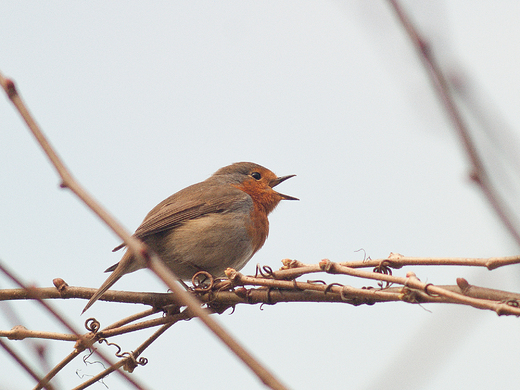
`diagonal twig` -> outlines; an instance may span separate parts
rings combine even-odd
[[[38,382],[42,383],[42,387],[44,387],[48,390],[53,390],[53,386],[46,380],[42,379],[15,351],[11,349],[7,343],[5,343],[0,337],[0,345],[26,372]]]
[[[72,176],[45,137],[20,97],[12,80],[6,79],[0,72],[0,83],[7,95],[22,117],[57,171],[62,180],[61,187],[70,189],[79,198],[121,238],[135,257],[142,261],[172,290],[179,302],[187,306],[192,313],[196,316],[240,358],[257,376],[262,382],[273,389],[285,389],[284,385],[213,319],[209,316],[209,312],[201,307],[201,303],[192,295],[186,292],[177,282],[178,278],[174,274],[162,261],[156,254],[151,251],[139,240],[131,235],[102,207],[87,193]]]
[[[439,98],[443,104],[448,116],[457,132],[472,166],[471,178],[478,184],[489,202],[509,232],[520,246],[520,233],[512,220],[502,199],[492,184],[487,171],[474,143],[469,130],[455,102],[447,80],[441,68],[435,59],[431,47],[421,35],[413,23],[397,0],[389,0],[389,3],[412,42],[425,68]]]
[[[89,347],[94,340],[86,336],[79,333],[72,324],[71,324],[51,306],[38,296],[37,290],[27,286],[1,263],[0,264],[0,271],[2,272],[16,284],[27,291],[32,298],[38,300],[41,305],[55,318],[72,333],[78,337],[78,341],[75,349],[81,351]],[[145,388],[123,372],[118,371],[126,380],[139,389],[143,389]],[[108,364],[112,365],[109,359],[102,353],[98,352],[98,355]]]

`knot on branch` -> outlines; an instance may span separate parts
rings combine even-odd
[[[356,292],[352,291],[352,286],[342,285],[340,291],[340,296],[342,300],[351,304],[355,306],[359,306],[364,304],[369,305],[373,305],[377,302],[375,300],[368,297],[363,297],[359,296]],[[362,290],[371,290],[373,287],[362,287]]]
[[[122,354],[127,356],[126,357],[123,367],[124,370],[130,373],[132,373],[134,370],[138,365],[143,366],[147,364],[149,359],[142,357],[138,359],[137,359],[133,352],[127,353],[129,352],[126,352]]]
[[[16,89],[15,83],[10,79],[6,79],[5,82],[5,90],[9,98],[10,99],[14,98],[18,93]]]
[[[471,286],[467,280],[463,278],[457,278],[456,281],[457,285],[460,289],[462,293],[462,294],[467,295],[468,292],[471,287]]]
[[[416,275],[414,272],[410,271],[406,273],[406,282],[405,280],[404,286],[407,287],[416,288],[417,286],[417,282],[420,282],[420,280]]]
[[[298,268],[304,266],[304,263],[301,262],[297,260],[285,259],[283,259],[282,262],[283,265],[281,269],[289,269]]]
[[[515,299],[504,299],[504,300],[499,302],[499,303],[496,307],[495,312],[496,312],[498,316],[506,315],[510,315],[511,314],[509,310],[506,308],[511,307],[517,308],[520,307],[520,303]],[[515,313],[516,317],[520,317],[520,315]]]
[[[424,301],[423,297],[419,291],[410,289],[411,288],[404,287],[401,291],[401,293],[399,297],[402,301],[410,303],[420,303],[424,302]]]
[[[56,288],[60,294],[61,295],[63,296],[69,286],[63,279],[59,278],[55,278],[54,280],[53,278],[53,283]]]
[[[92,349],[92,345],[96,342],[98,338],[97,334],[100,328],[100,323],[94,318],[90,318],[85,321],[85,327],[90,333],[87,335],[81,336],[77,341],[75,345],[76,351],[80,352],[86,349]]]
[[[323,259],[319,262],[319,266],[322,271],[329,273],[335,273],[334,270],[334,263],[328,259]]]
[[[27,328],[21,325],[17,325],[12,328],[8,337],[9,340],[22,340],[26,338],[27,330]]]
[[[241,273],[232,268],[228,268],[225,270],[225,274],[231,283],[231,287],[237,286],[238,285],[242,285],[241,283],[241,279],[242,275]]]

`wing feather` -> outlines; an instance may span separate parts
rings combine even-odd
[[[172,229],[180,225],[186,221],[198,218],[211,213],[219,213],[233,210],[242,207],[250,207],[251,199],[248,194],[231,185],[224,187],[218,185],[213,187],[206,185],[209,183],[203,182],[191,186],[184,189],[171,196],[160,203],[149,212],[134,234],[137,237],[141,239],[153,234]],[[125,244],[120,244],[114,251],[122,248]]]

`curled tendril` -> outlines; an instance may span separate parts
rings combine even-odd
[[[380,289],[382,290],[390,287],[393,283],[388,281],[380,281],[377,283]]]
[[[342,300],[343,301],[348,302],[353,305],[356,306],[358,306],[364,303],[362,299],[358,298],[349,297],[345,296],[345,290],[343,287],[340,292],[340,297]]]
[[[132,372],[134,368],[138,365],[144,366],[148,363],[148,359],[144,357],[141,357],[137,360],[133,352],[122,352],[121,347],[117,344],[112,342],[108,342],[107,338],[102,338],[98,340],[100,344],[104,342],[108,346],[113,346],[117,348],[117,351],[113,354],[119,358],[128,358],[130,362],[127,362],[125,365],[127,371]]]
[[[262,267],[258,264],[257,263],[256,268],[255,277],[259,277],[259,275],[264,278],[274,278],[274,272],[270,266],[262,266]]]
[[[392,275],[391,264],[388,260],[382,260],[373,270],[373,272],[379,273],[387,275]]]
[[[429,284],[426,284],[424,288],[424,292],[429,296],[434,297],[439,297],[439,295],[434,293],[429,292],[428,290],[430,286],[434,286],[433,285],[432,283],[427,283]]]
[[[102,362],[98,361],[97,361],[93,363],[87,360],[94,354],[95,350],[94,348],[89,348],[89,353],[82,358],[83,361],[85,365],[90,364],[98,363],[102,365],[103,369],[105,369],[106,368],[104,364]]]
[[[144,357],[136,358],[134,352],[125,352],[121,355],[130,359],[136,365],[144,366],[145,365],[148,363],[148,359]]]
[[[345,289],[343,287],[340,292],[340,298],[344,301],[349,301],[350,299],[351,298],[347,298],[344,293],[345,293]]]
[[[85,328],[89,331],[95,334],[96,333],[99,331],[100,327],[100,323],[97,319],[93,318],[88,318],[85,322]]]
[[[121,353],[121,348],[118,344],[109,342],[108,341],[106,338],[101,338],[97,341],[101,344],[104,342],[107,346],[114,346],[118,349],[117,350],[114,355],[119,358],[122,358],[126,356],[125,354],[129,354],[126,352]]]
[[[326,282],[322,280],[307,280],[307,283],[312,284],[321,284],[326,285]]]
[[[361,248],[353,252],[361,252],[362,250],[363,254],[363,262],[371,260],[370,256],[367,257],[367,254],[364,248]]]
[[[205,271],[198,271],[192,278],[193,290],[197,292],[204,292],[208,291],[212,289],[214,285],[214,280],[213,276],[209,273]]]
[[[336,286],[341,287],[342,287],[341,294],[343,294],[343,285],[339,283],[332,283],[327,285],[324,291],[324,294],[326,294],[331,291],[332,287]],[[342,298],[343,300],[343,297]]]
[[[296,290],[300,291],[304,291],[304,288],[302,288],[298,286],[298,282],[294,279],[292,280],[293,284],[293,288]]]
[[[137,362],[137,364],[143,366],[147,364],[148,364],[148,359],[144,357],[140,357]]]
[[[390,267],[390,262],[386,260],[383,260],[373,270],[373,272],[382,274],[387,275],[392,275],[392,270]],[[377,283],[380,288],[381,289],[385,289],[391,286],[393,282],[385,281],[380,281]]]

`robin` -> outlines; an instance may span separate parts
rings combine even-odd
[[[277,192],[272,188],[295,175],[278,177],[271,171],[257,164],[249,162],[240,162],[221,168],[205,181],[190,186],[174,194],[160,203],[150,211],[133,235],[145,242],[180,279],[189,280],[199,271],[206,271],[216,277],[224,277],[224,271],[229,267],[240,270],[264,244],[269,230],[268,214],[276,207],[281,200],[298,200],[297,198]],[[121,261],[105,270],[112,273],[92,297],[83,311],[87,310],[91,305],[123,275],[147,267],[144,263],[133,257],[131,251],[126,251]],[[122,244],[112,251],[116,251],[126,246]],[[129,257],[130,261],[122,261]]]

